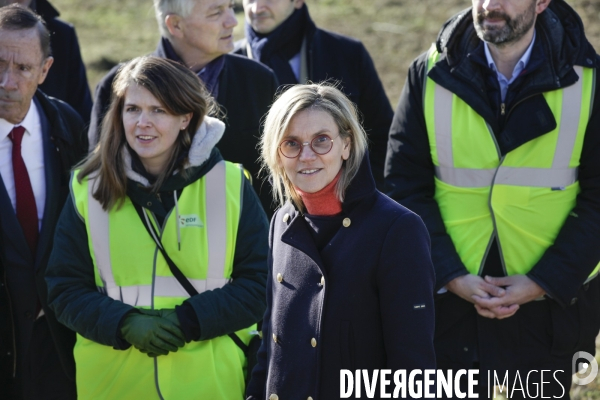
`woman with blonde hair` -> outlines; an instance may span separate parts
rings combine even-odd
[[[368,161],[366,135],[358,120],[354,105],[336,88],[320,84],[295,86],[283,93],[272,106],[266,118],[261,145],[264,167],[270,174],[275,196],[281,205],[271,222],[269,266],[267,285],[267,309],[263,322],[263,341],[247,392],[247,399],[331,399],[340,397],[340,370],[368,370],[371,377],[374,370],[387,369],[394,370],[435,369],[433,342],[434,320],[433,290],[434,278],[427,231],[419,217],[376,190]]]
[[[140,57],[121,67],[113,86],[112,103],[103,121],[100,144],[74,172],[70,184],[71,194],[59,221],[47,275],[50,304],[60,322],[78,333],[74,350],[78,399],[234,399],[243,397],[245,383],[246,349],[265,307],[264,297],[267,247],[267,222],[260,204],[241,167],[224,161],[215,146],[223,134],[225,124],[207,115],[212,101],[196,75],[178,63],[155,57]]]

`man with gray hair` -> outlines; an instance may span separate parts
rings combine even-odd
[[[225,113],[226,132],[217,146],[225,160],[242,164],[250,173],[253,179],[253,186],[257,193],[266,212],[270,217],[272,200],[269,187],[258,176],[260,168],[257,145],[260,134],[260,119],[267,111],[273,99],[277,86],[277,80],[272,71],[259,63],[237,55],[228,54],[233,48],[233,30],[237,23],[233,10],[233,3],[229,0],[154,0],[154,6],[161,37],[158,47],[153,55],[177,61],[188,67],[197,74]],[[97,86],[88,136],[92,144],[97,143],[101,120],[109,105],[112,82],[117,72],[118,65],[108,73]]]
[[[44,276],[53,243],[54,229],[68,193],[70,169],[85,156],[88,146],[82,119],[70,106],[59,100],[47,96],[37,88],[46,78],[54,60],[50,55],[50,35],[39,15],[19,5],[11,5],[0,8],[0,397],[12,399],[76,399],[73,355],[75,333],[57,322],[55,315],[47,306],[47,289]]]

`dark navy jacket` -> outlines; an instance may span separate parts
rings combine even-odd
[[[81,56],[79,44],[74,27],[58,18],[59,13],[47,0],[34,0],[32,4],[38,14],[42,16],[51,34],[51,45],[54,62],[44,82],[39,88],[49,96],[55,97],[66,102],[78,112],[86,125],[89,121],[92,105],[92,100],[86,75],[85,67]]]
[[[88,145],[83,124],[78,114],[68,105],[60,101],[48,97],[38,90],[33,100],[41,107],[40,114],[43,134],[46,187],[46,200],[42,225],[35,260],[32,256],[1,178],[0,179],[0,388],[7,388],[11,380],[17,363],[23,362],[23,355],[27,350],[36,316],[36,308],[39,300],[43,309],[62,363],[55,368],[64,368],[68,376],[74,379],[75,372],[72,352],[75,336],[73,332],[57,322],[53,312],[47,306],[47,289],[44,276],[53,242],[55,226],[69,191],[69,169],[86,154]]]
[[[257,62],[236,55],[226,54],[224,67],[219,77],[219,94],[216,100],[226,114],[224,120],[226,124],[225,134],[217,146],[225,160],[242,164],[251,173],[253,180],[253,185],[269,218],[273,211],[270,185],[259,178],[260,165],[259,161],[258,144],[260,136],[260,120],[267,111],[271,104],[277,88],[277,81],[273,72],[268,68]],[[101,120],[110,105],[111,86],[120,65],[113,68],[99,83],[96,89],[88,137],[91,144],[97,143]],[[161,41],[153,55],[164,58],[168,58]]]
[[[430,257],[429,238],[424,225],[419,217],[377,191],[366,158],[347,191],[342,214],[351,221],[348,227],[340,226],[339,230],[322,251],[318,251],[302,213],[289,203],[279,210],[271,221],[269,267],[267,286],[267,308],[263,323],[263,341],[247,393],[249,400],[267,399],[274,393],[282,399],[301,399],[328,400],[340,397],[340,369],[367,369],[371,375],[374,369],[434,369],[436,365],[433,347],[434,316],[433,299],[434,272]]]
[[[385,160],[388,134],[393,116],[393,111],[390,104],[369,53],[361,42],[353,38],[318,28],[309,17],[306,27],[305,36],[307,41],[308,79],[313,82],[332,81],[339,81],[341,90],[356,104],[363,118],[363,125],[369,137],[369,154],[373,173],[378,188],[383,190],[383,169]],[[245,37],[235,43],[235,53],[248,56]]]

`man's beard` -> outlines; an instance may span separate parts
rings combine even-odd
[[[535,21],[535,1],[533,5],[522,14],[513,19],[501,11],[481,11],[474,15],[474,24],[478,37],[484,41],[501,47],[508,44],[516,42],[524,36],[531,28]],[[484,26],[485,18],[498,19],[502,19],[506,22],[503,27],[488,26]]]

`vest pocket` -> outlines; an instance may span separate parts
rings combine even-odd
[[[355,348],[354,335],[351,322],[349,321],[341,321],[340,330],[340,349],[341,369],[355,370]]]

